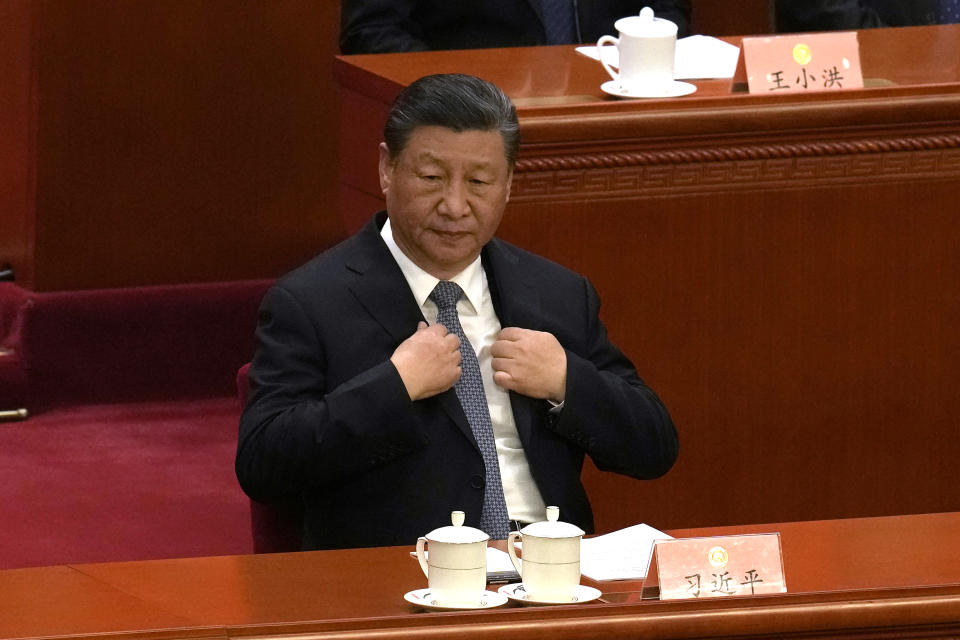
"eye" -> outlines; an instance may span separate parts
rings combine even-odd
[[[444,177],[438,173],[420,173],[420,180],[423,184],[434,187],[443,183]]]
[[[478,185],[485,185],[490,184],[486,181],[478,178],[473,178],[470,180],[471,184]]]

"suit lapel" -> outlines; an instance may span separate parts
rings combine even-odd
[[[508,245],[494,238],[484,249],[483,260],[494,306],[502,327],[509,327],[513,326],[535,330],[540,330],[543,325],[539,290],[526,278],[518,256]],[[525,447],[532,446],[533,420],[542,408],[542,401],[510,391],[511,405],[518,434]]]
[[[368,312],[399,344],[416,330],[417,323],[424,319],[420,310],[399,267],[379,235],[382,218],[379,214],[357,237],[357,244],[344,263],[349,274],[348,288]]]
[[[368,312],[399,344],[415,332],[418,322],[425,320],[402,272],[379,234],[386,217],[381,213],[376,216],[357,237],[357,245],[344,264],[351,275],[348,284],[349,289]],[[438,402],[453,421],[479,452],[479,449],[455,392],[452,388],[436,397]]]
[[[542,326],[542,317],[540,292],[525,276],[518,256],[509,246],[495,238],[484,248],[483,263],[487,277],[495,310],[502,327],[515,326],[537,330]]]

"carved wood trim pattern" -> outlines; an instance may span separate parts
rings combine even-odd
[[[910,179],[938,179],[960,175],[960,134],[931,136],[807,142],[770,145],[751,145],[675,150],[633,151],[517,159],[511,200],[529,201],[564,196],[597,198],[742,189],[755,185],[759,188],[791,187],[835,183],[839,184]]]

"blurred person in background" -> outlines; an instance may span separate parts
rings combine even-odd
[[[953,23],[960,21],[960,0],[777,0],[777,27],[779,32],[789,32],[864,29],[868,28]]]
[[[568,44],[594,44],[601,35],[616,33],[613,23],[620,18],[638,14],[644,6],[650,6],[657,16],[677,23],[679,38],[688,34],[691,8],[691,0],[342,0],[340,45],[342,54],[381,53],[433,50],[487,48]]]

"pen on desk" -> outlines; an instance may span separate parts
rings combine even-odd
[[[508,583],[520,581],[521,577],[520,574],[515,571],[496,571],[487,573],[487,583],[490,584],[509,584]]]
[[[486,576],[487,584],[506,584],[520,581],[521,577],[519,573],[514,570],[503,570],[501,571],[488,571]],[[415,552],[410,552],[410,556],[414,558],[417,557]]]

